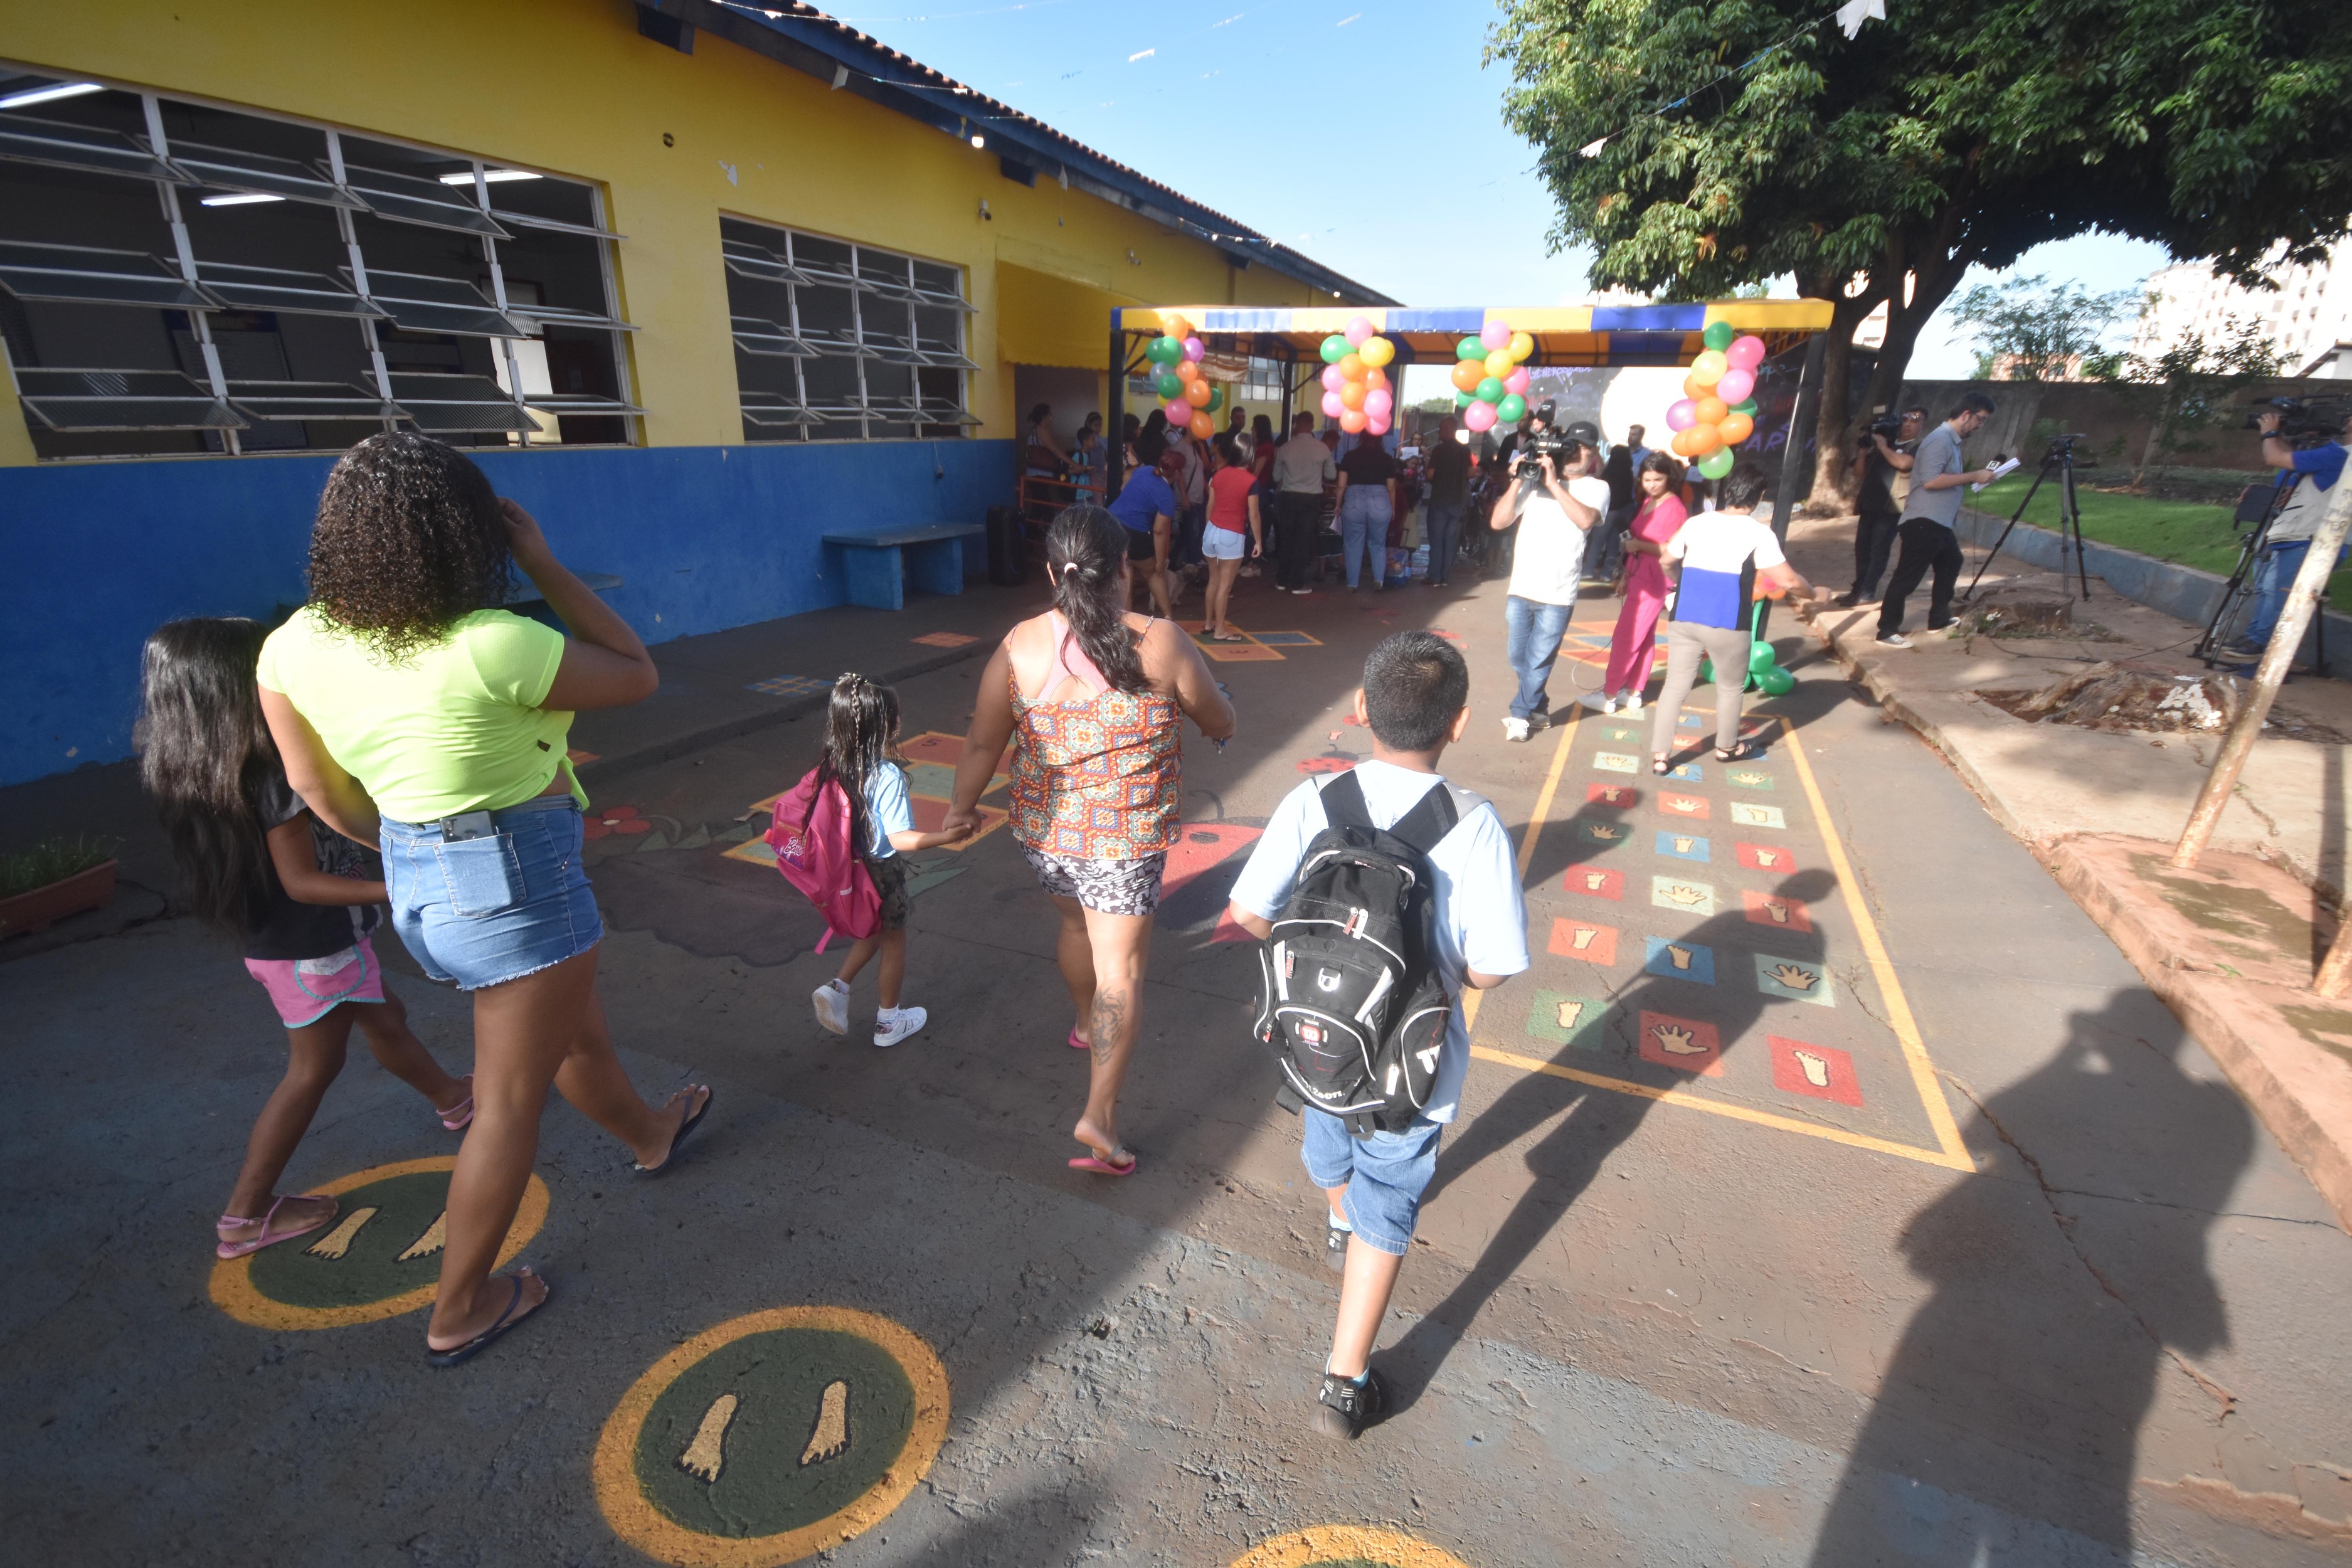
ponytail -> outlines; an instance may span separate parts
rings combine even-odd
[[[1053,585],[1055,607],[1069,623],[1077,644],[1113,689],[1131,693],[1150,689],[1132,631],[1126,623],[1120,575],[1127,554],[1128,530],[1104,508],[1080,504],[1063,510],[1050,523],[1045,542],[1047,573]]]

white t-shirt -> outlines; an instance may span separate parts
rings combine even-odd
[[[1520,973],[1529,966],[1524,900],[1509,835],[1490,802],[1459,791],[1475,805],[1460,812],[1456,826],[1428,856],[1433,874],[1437,960],[1444,984],[1455,998],[1425,1115],[1437,1123],[1454,1121],[1467,1065],[1469,1040],[1459,1001],[1465,968],[1496,977]],[[1275,919],[1290,895],[1296,872],[1311,839],[1329,825],[1318,795],[1332,774],[1304,782],[1281,802],[1234,888],[1232,901],[1265,920]],[[1354,769],[1372,824],[1386,828],[1405,816],[1440,779],[1438,774],[1419,773],[1374,759]]]
[[[1737,574],[1743,571],[1751,554],[1758,567],[1777,566],[1786,562],[1784,552],[1769,526],[1748,512],[1712,511],[1692,515],[1663,548],[1664,558],[1681,561],[1687,568]]]
[[[1516,514],[1519,525],[1508,595],[1551,605],[1572,605],[1577,599],[1586,543],[1586,532],[1570,521],[1561,505],[1540,484],[1528,484],[1518,491]],[[1611,504],[1607,481],[1589,474],[1565,481],[1570,496],[1605,517]]]

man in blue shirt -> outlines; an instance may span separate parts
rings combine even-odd
[[[1129,533],[1129,558],[1137,575],[1142,577],[1160,616],[1172,620],[1172,605],[1167,570],[1174,532],[1174,520],[1181,509],[1173,487],[1183,472],[1183,456],[1171,446],[1161,450],[1155,467],[1138,467],[1129,476],[1118,497],[1107,508]]]
[[[2328,503],[2328,493],[2341,476],[2352,441],[2352,418],[2347,418],[2336,442],[2297,451],[2279,434],[2282,414],[2267,409],[2258,416],[2263,461],[2271,467],[2286,471],[2279,483],[2294,485],[2294,495],[2270,525],[2253,580],[2253,605],[2239,643],[2222,653],[2258,658],[2266,647],[2284,606],[2285,596],[2299,571]]]

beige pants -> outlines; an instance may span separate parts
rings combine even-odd
[[[1714,661],[1717,700],[1716,745],[1727,752],[1737,745],[1751,634],[1745,628],[1720,628],[1671,621],[1667,626],[1668,661],[1664,686],[1657,700],[1652,753],[1672,755],[1679,713],[1696,681],[1702,656]]]

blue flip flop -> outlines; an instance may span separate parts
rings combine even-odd
[[[688,1116],[674,1136],[668,1152],[660,1165],[648,1167],[632,1162],[629,1168],[637,1176],[649,1178],[663,1174],[678,1164],[678,1153],[689,1136],[705,1118],[715,1102],[715,1091],[708,1091],[708,1086],[691,1086],[688,1091],[690,1095],[694,1089],[703,1089],[707,1091],[701,1106]]]
[[[523,1276],[532,1272],[526,1268],[517,1272],[509,1302],[495,1322],[478,1335],[448,1351],[435,1351],[427,1347],[427,1363],[436,1367],[444,1368],[457,1365],[478,1353],[495,1341],[547,1305],[551,1299],[551,1289],[530,1312],[517,1316],[523,1289]]]

